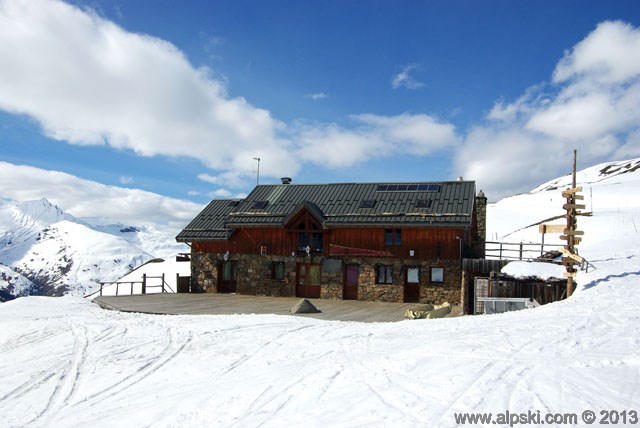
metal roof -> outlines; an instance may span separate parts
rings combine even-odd
[[[232,231],[226,227],[226,221],[230,212],[234,210],[238,205],[239,200],[213,200],[205,207],[203,211],[196,216],[178,235],[175,239],[179,242],[186,242],[212,240],[224,240],[228,238]]]
[[[243,227],[282,227],[287,220],[305,204],[312,204],[315,217],[322,216],[323,227],[368,226],[413,226],[417,227],[446,226],[462,227],[471,225],[475,196],[475,183],[471,181],[451,181],[446,182],[392,183],[299,184],[259,185],[234,207],[229,206],[227,201],[213,201],[176,237],[180,241],[226,239],[232,229]],[[375,201],[372,208],[360,208],[363,200]],[[427,204],[417,201],[432,201]]]

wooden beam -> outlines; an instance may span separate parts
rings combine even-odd
[[[573,188],[569,188],[562,192],[562,196],[564,197],[568,197],[574,194],[583,190],[582,187],[575,187]]]
[[[568,278],[573,278],[575,277],[577,272],[564,272],[563,275]]]
[[[584,200],[584,196],[582,195],[576,194],[572,197],[574,197],[574,200]]]
[[[580,256],[572,253],[568,250],[564,248],[561,248],[560,251],[567,257],[563,258],[563,262],[566,260],[573,260],[572,264],[573,263],[581,263],[585,260]]]
[[[567,241],[569,240],[569,236],[563,235],[562,234],[559,238],[560,240]],[[578,245],[581,241],[581,238],[577,237],[574,237],[574,245]]]
[[[566,225],[554,224],[543,224],[539,225],[539,232],[542,233],[563,233],[566,227]]]
[[[578,204],[569,204],[569,203],[563,205],[563,209],[567,210],[576,209],[585,209],[586,207],[586,205]]]
[[[570,235],[572,236],[581,235],[579,236],[584,235],[584,231],[579,231],[577,230],[573,231],[566,229],[563,230],[564,235],[568,236]]]

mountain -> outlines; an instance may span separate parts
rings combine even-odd
[[[44,198],[39,200],[22,202],[0,201],[0,298],[6,300],[11,297],[29,295],[44,295],[57,296],[65,294],[83,295],[98,289],[100,281],[111,281],[119,278],[146,261],[157,256],[169,256],[185,250],[184,246],[174,243],[175,231],[162,231],[157,228],[146,226],[141,227],[106,223],[104,219],[82,219],[72,216]]]
[[[605,163],[586,168],[577,173],[577,186],[582,188],[584,214],[578,217],[577,226],[584,234],[578,248],[579,254],[592,263],[596,270],[578,273],[577,282],[580,287],[587,288],[595,284],[608,274],[617,277],[629,275],[637,275],[640,270],[640,158],[622,161]],[[495,241],[517,243],[540,243],[542,239],[539,224],[565,224],[563,205],[567,200],[561,196],[562,191],[571,186],[571,174],[543,183],[529,192],[509,197],[487,206],[487,241]],[[560,234],[548,234],[544,236],[545,243],[558,248],[565,245],[565,241],[560,240]],[[498,244],[487,244],[487,248],[496,248]]]

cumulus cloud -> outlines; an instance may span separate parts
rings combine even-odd
[[[183,228],[204,206],[192,202],[171,198],[140,190],[106,185],[92,181],[82,179],[66,173],[13,164],[0,161],[0,197],[22,201],[46,198],[67,212],[77,217],[106,217],[123,223],[164,225],[173,228]]]
[[[640,29],[619,21],[601,23],[579,43],[565,53],[556,66],[550,83],[533,86],[513,103],[497,102],[487,116],[487,124],[469,131],[455,158],[456,169],[466,176],[475,178],[492,199],[527,190],[546,180],[569,172],[572,149],[579,149],[578,160],[584,165],[640,155],[640,62]]]
[[[413,90],[421,88],[425,86],[422,82],[418,81],[412,74],[412,73],[420,68],[418,64],[409,64],[404,66],[401,71],[393,76],[391,83],[393,89],[404,88]]]
[[[128,32],[94,13],[59,1],[41,0],[18,1],[0,0],[0,108],[9,112],[26,115],[36,120],[48,137],[73,144],[90,145],[106,144],[119,149],[131,150],[140,155],[190,156],[199,159],[210,168],[250,175],[252,166],[244,158],[258,157],[275,159],[293,175],[299,167],[297,160],[290,155],[291,143],[277,137],[278,130],[284,126],[267,111],[253,106],[244,99],[228,97],[223,79],[216,79],[211,69],[193,67],[181,51],[168,42],[150,36]],[[263,174],[275,173],[272,164],[264,163]]]
[[[409,154],[424,156],[440,151],[453,150],[459,144],[459,139],[452,124],[441,122],[428,115],[420,114],[406,114],[395,116],[381,116],[368,114],[350,116],[355,123],[353,128],[346,129],[336,124],[317,124],[307,125],[299,124],[297,132],[299,144],[298,155],[301,159],[311,161],[321,159],[325,165],[335,168],[346,167],[375,158],[386,157],[401,154]]]

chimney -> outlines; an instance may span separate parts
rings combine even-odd
[[[281,179],[281,183],[284,185],[288,185],[291,184],[292,180],[290,177],[282,177]]]
[[[477,234],[476,239],[481,242],[486,242],[486,217],[487,199],[483,191],[481,189],[477,195],[475,199],[476,219],[476,228]],[[484,244],[481,244],[478,249],[479,254],[476,256],[480,258],[485,258],[485,248]]]
[[[462,182],[464,181],[462,176],[458,176],[457,178],[457,182]]]

